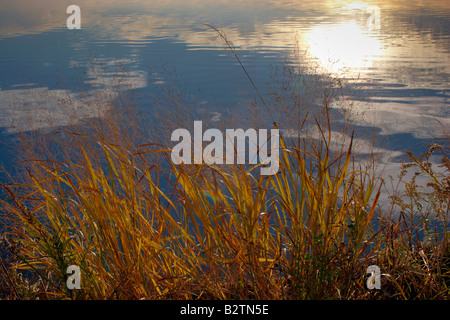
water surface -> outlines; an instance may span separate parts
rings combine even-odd
[[[450,120],[449,108],[450,38],[450,3],[441,0],[419,1],[382,0],[376,1],[301,1],[279,0],[242,1],[156,0],[102,1],[20,0],[0,0],[0,123],[0,159],[6,166],[14,166],[14,152],[7,147],[18,131],[47,127],[49,118],[57,125],[67,124],[67,113],[55,102],[70,98],[84,117],[91,117],[93,112],[83,101],[114,85],[119,68],[126,69],[126,78],[121,84],[122,90],[133,89],[141,93],[138,111],[148,115],[153,94],[158,94],[161,86],[172,81],[181,86],[185,94],[197,101],[192,106],[193,113],[201,108],[217,120],[228,110],[239,112],[255,93],[244,73],[232,55],[224,49],[224,43],[204,23],[222,27],[228,38],[233,41],[240,58],[260,90],[265,93],[274,71],[268,66],[280,66],[286,60],[295,65],[315,66],[318,73],[325,72],[351,80],[356,89],[355,108],[363,108],[351,120],[356,128],[376,127],[376,139],[382,143],[374,147],[387,174],[398,172],[399,162],[396,158],[406,150],[423,151],[427,143],[447,137]],[[76,3],[81,9],[81,30],[68,30],[66,7]]]

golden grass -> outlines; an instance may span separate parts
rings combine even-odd
[[[6,266],[2,260],[1,269],[3,295],[13,299],[321,299],[448,298],[449,269],[447,220],[448,214],[448,159],[444,153],[445,174],[439,176],[428,164],[429,158],[413,158],[421,173],[434,178],[431,210],[438,208],[445,230],[428,243],[413,237],[418,228],[431,229],[402,215],[397,219],[384,215],[378,206],[381,184],[371,171],[356,166],[352,152],[353,138],[340,152],[332,148],[332,127],[329,104],[331,97],[326,96],[318,113],[296,114],[295,122],[299,133],[306,122],[320,134],[315,137],[304,135],[296,138],[280,137],[280,172],[272,176],[258,176],[259,166],[174,165],[170,160],[170,147],[159,143],[143,143],[132,105],[118,105],[107,121],[85,120],[85,126],[58,128],[44,141],[40,135],[23,135],[22,144],[25,161],[24,183],[1,184],[8,197],[1,201],[7,231],[2,243],[14,257]],[[365,286],[367,266],[377,264],[383,272],[382,290],[369,291]],[[70,291],[66,287],[67,267],[74,264],[81,268],[82,289]],[[399,198],[394,200],[396,206],[409,209],[409,216],[415,216],[416,210]],[[25,281],[18,276],[19,270],[29,270],[35,277]]]

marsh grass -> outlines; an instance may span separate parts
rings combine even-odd
[[[280,171],[274,176],[259,176],[259,165],[174,165],[170,159],[171,146],[159,139],[175,128],[187,127],[189,110],[174,93],[159,114],[161,127],[149,128],[134,112],[133,94],[106,99],[107,95],[89,101],[107,106],[102,119],[84,119],[82,126],[53,127],[53,134],[43,135],[27,132],[22,135],[23,181],[0,184],[8,196],[1,200],[4,235],[1,246],[10,255],[2,258],[0,268],[2,297],[12,299],[374,299],[449,298],[448,215],[448,159],[443,148],[434,145],[430,152],[405,164],[404,170],[417,167],[419,174],[430,176],[431,193],[420,193],[414,182],[406,182],[406,193],[393,196],[391,210],[380,208],[378,201],[382,184],[370,167],[362,167],[354,157],[354,134],[348,131],[349,140],[337,141],[332,133],[350,128],[335,120],[336,115],[330,105],[338,96],[339,81],[309,82],[291,72],[288,84],[269,101],[257,91],[263,107],[254,102],[255,119],[269,120],[264,112],[269,112],[274,127],[280,128]],[[382,272],[382,291],[366,289],[366,267],[377,264]],[[73,263],[81,268],[82,289],[71,291],[66,288],[67,267]],[[431,152],[442,152],[443,166],[438,174],[430,164]],[[149,143],[148,130],[155,131],[153,143]],[[428,201],[428,207],[419,209],[420,199]],[[395,208],[402,208],[401,216],[394,216]],[[235,57],[237,53],[222,35]],[[416,237],[417,233],[426,234],[426,239]]]

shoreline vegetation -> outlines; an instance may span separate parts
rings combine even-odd
[[[383,180],[377,174],[374,153],[364,159],[356,157],[354,142],[356,138],[346,114],[337,114],[331,103],[347,102],[342,92],[346,90],[343,80],[327,75],[316,77],[313,71],[285,66],[282,71],[282,81],[274,83],[273,94],[263,97],[240,61],[232,43],[221,30],[213,28],[239,63],[256,91],[259,100],[248,103],[253,128],[280,129],[279,173],[267,176],[259,175],[260,165],[173,164],[170,158],[170,132],[177,128],[191,127],[196,116],[179,98],[176,89],[168,88],[168,101],[154,104],[153,119],[146,121],[135,109],[132,90],[109,96],[106,89],[90,102],[102,117],[82,120],[82,125],[54,127],[45,134],[35,131],[23,132],[18,152],[22,174],[0,185],[5,195],[1,200],[0,216],[2,236],[0,240],[0,299],[228,299],[286,300],[305,299],[383,300],[390,299],[448,299],[450,295],[450,251],[449,242],[450,164],[447,145],[430,144],[428,151],[419,156],[409,153],[397,176]],[[73,265],[79,266],[81,274],[81,289],[69,290],[67,269]],[[380,269],[380,289],[367,289],[368,268],[374,265]],[[380,205],[381,188],[388,183],[395,187],[388,204]],[[233,127],[229,119],[214,126]],[[418,185],[419,177],[426,179],[427,185]],[[441,166],[433,165],[434,157],[439,157]]]

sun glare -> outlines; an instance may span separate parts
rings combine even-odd
[[[373,62],[379,59],[383,52],[380,42],[373,33],[364,30],[354,21],[336,24],[327,24],[317,25],[304,34],[303,38],[305,47],[312,58],[319,62],[320,66],[333,73],[345,71],[350,72],[364,73],[372,66]]]

